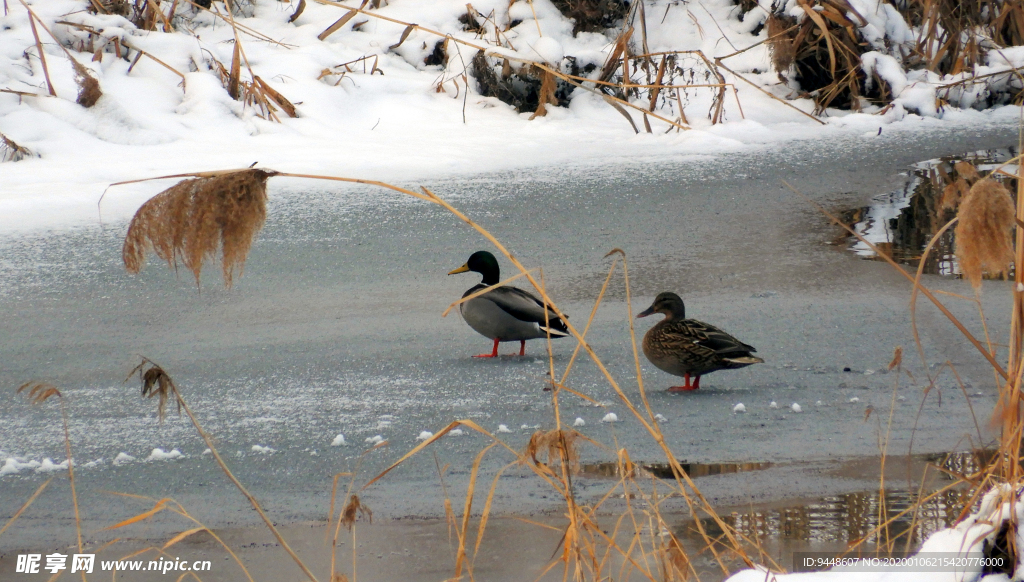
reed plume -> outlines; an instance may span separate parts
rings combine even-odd
[[[1005,186],[991,179],[986,179],[976,183],[970,190],[969,195],[960,203],[959,222],[955,231],[955,253],[960,263],[961,270],[976,290],[981,284],[983,271],[993,275],[1005,275],[1008,271],[1009,265],[1013,260],[1013,246],[1011,238],[1011,230],[1014,226],[1015,205]]]
[[[230,288],[236,272],[240,275],[255,236],[264,224],[266,216],[266,182],[271,174],[260,169],[248,169],[216,176],[183,180],[147,201],[136,213],[129,226],[122,252],[125,268],[132,273],[138,273],[144,264],[147,251],[151,250],[175,269],[180,262],[194,275],[198,287],[204,261],[213,258],[220,249],[224,282]]]

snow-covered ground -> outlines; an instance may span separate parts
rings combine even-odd
[[[173,32],[139,30],[122,16],[89,14],[86,0],[34,0],[28,3],[60,43],[37,26],[55,96],[51,98],[25,6],[8,1],[0,21],[0,89],[16,92],[0,92],[0,133],[40,157],[0,164],[0,232],[100,220],[96,202],[109,183],[171,173],[244,167],[254,163],[282,171],[404,181],[542,166],[627,163],[644,158],[732,152],[795,139],[829,140],[838,134],[874,136],[889,123],[904,128],[945,123],[979,123],[1018,116],[1019,108],[978,111],[934,107],[934,81],[898,79],[903,72],[892,56],[874,52],[864,63],[902,96],[884,115],[829,111],[824,125],[724,72],[734,89],[725,95],[723,123],[711,124],[712,88],[687,88],[681,92],[690,131],[677,131],[652,117],[652,134],[645,133],[638,111],[631,112],[642,132],[637,135],[623,117],[597,94],[576,88],[567,107],[549,107],[547,116],[533,119],[492,97],[482,97],[466,68],[476,49],[451,41],[445,66],[423,64],[440,37],[416,28],[396,49],[406,25],[361,14],[322,40],[317,37],[347,10],[311,0],[295,22],[288,22],[298,2],[251,0],[237,3],[238,43],[247,61],[240,66],[242,82],[254,74],[296,106],[296,119],[277,111],[280,123],[262,118],[257,108],[232,99],[211,67],[231,65],[236,38],[223,3],[214,3],[210,13],[179,2]],[[472,5],[479,14],[493,15],[484,38],[463,30],[457,19],[467,11],[463,0],[393,0],[372,13],[445,33],[474,45],[495,47],[493,23],[522,22],[500,34],[498,52],[567,69],[571,56],[579,66],[603,63],[614,46],[615,31],[572,34],[573,21],[562,16],[549,0],[480,0]],[[740,20],[740,9],[729,0],[708,0],[695,4],[656,0],[645,3],[648,51],[699,50],[712,60],[764,41],[766,9]],[[858,0],[857,9],[871,17],[860,33],[896,53],[914,34],[884,3]],[[766,43],[722,62],[781,98],[795,97],[798,89],[783,83],[772,69]],[[103,220],[122,221],[165,183],[121,186],[103,201]],[[90,109],[76,103],[79,91],[71,57],[99,81],[103,96]],[[1020,50],[1004,50],[992,65],[994,71],[1015,64]],[[668,119],[679,118],[673,100],[664,100],[657,112]],[[309,181],[277,181],[273,188],[309,188]],[[813,110],[813,103],[807,98],[787,101],[804,112]],[[90,37],[86,29],[100,31],[107,44]],[[791,1],[785,10],[800,17],[800,8]]]

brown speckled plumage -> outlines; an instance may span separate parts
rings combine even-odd
[[[637,316],[642,317],[655,313],[664,313],[666,317],[647,332],[642,345],[645,356],[657,367],[667,373],[688,378],[686,386],[672,388],[681,390],[699,388],[699,376],[719,370],[739,368],[756,363],[763,363],[762,359],[751,354],[757,350],[712,325],[693,319],[686,319],[683,301],[675,293],[660,293],[650,308]],[[695,386],[690,386],[689,376],[696,376]]]

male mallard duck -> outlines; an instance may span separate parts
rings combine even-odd
[[[649,308],[638,314],[638,318],[661,312],[666,317],[647,332],[642,343],[644,353],[650,362],[667,373],[685,377],[685,386],[671,386],[668,391],[685,391],[698,389],[700,376],[722,369],[733,369],[764,362],[761,358],[751,355],[756,349],[721,330],[704,322],[685,318],[685,307],[681,298],[673,292],[659,293]],[[691,376],[695,377],[691,386]]]
[[[569,335],[566,326],[552,310],[546,309],[544,303],[529,292],[510,286],[500,286],[482,295],[460,304],[460,312],[469,327],[494,341],[492,353],[478,355],[473,357],[496,357],[499,342],[517,341],[521,343],[520,356],[525,355],[525,341],[529,339],[565,337]],[[482,282],[464,292],[463,297],[497,284],[500,279],[500,270],[497,259],[488,251],[476,251],[464,265],[449,272],[448,275],[472,271],[482,275]]]

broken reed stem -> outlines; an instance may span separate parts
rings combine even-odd
[[[248,500],[263,520],[281,546],[296,563],[311,582],[318,582],[318,580],[291,548],[271,521],[255,498],[241,483],[233,474],[224,462],[211,438],[202,427],[175,386],[172,383],[171,388],[178,403],[185,412],[210,451],[217,463],[230,480]]]
[[[35,23],[35,15],[31,9],[25,4],[24,0],[19,0],[28,12],[30,25],[36,44],[37,51],[38,51],[42,69],[50,96],[57,96],[49,75],[45,56]]]

